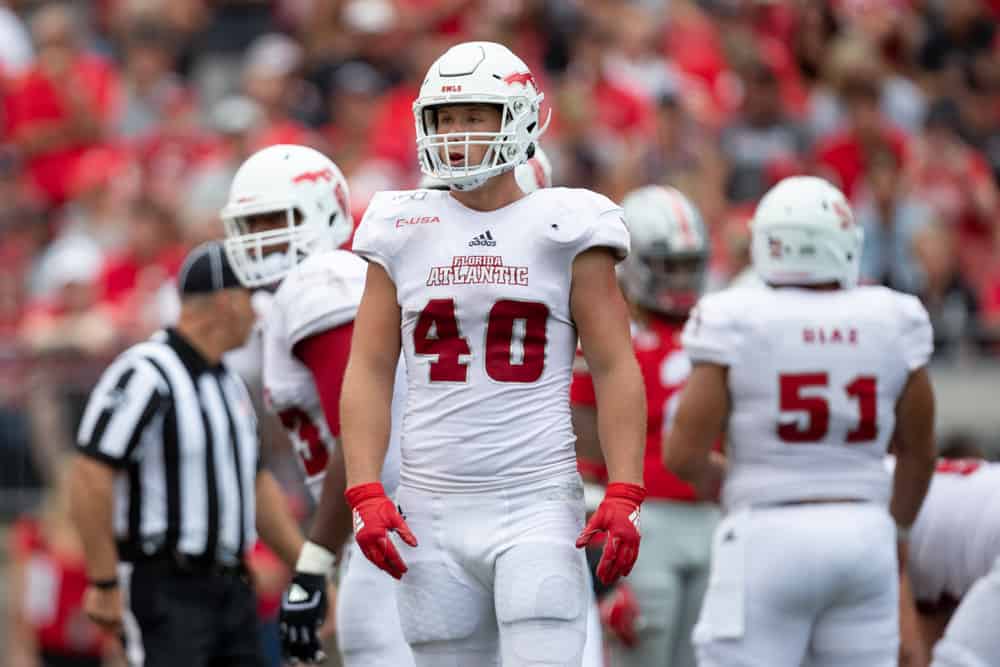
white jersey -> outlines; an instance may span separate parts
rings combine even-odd
[[[731,405],[727,429],[729,466],[723,489],[723,502],[729,511],[739,507],[821,498],[857,498],[886,503],[890,493],[889,478],[881,462],[894,429],[896,404],[911,372],[927,364],[932,350],[932,332],[927,313],[917,299],[879,286],[831,291],[759,287],[726,290],[704,297],[691,315],[683,333],[683,344],[693,361],[727,365]]]
[[[351,323],[355,318],[364,287],[367,265],[362,259],[343,249],[311,255],[288,274],[275,292],[272,307],[263,327],[263,385],[267,404],[280,418],[296,450],[309,489],[314,499],[319,500],[329,454],[337,445],[337,440],[330,431],[311,372],[293,353],[295,345],[315,334]],[[398,480],[398,445],[395,428],[383,471],[383,484],[391,494]],[[400,396],[405,380],[398,375],[394,400],[394,425],[403,405]]]
[[[937,603],[945,594],[955,599],[961,599],[977,580],[986,575],[1000,555],[1000,464],[976,459],[940,459],[926,497],[911,531],[908,566],[915,599]],[[895,462],[893,456],[886,458],[886,468],[892,472]]]
[[[404,484],[434,492],[487,491],[540,480],[575,471],[574,433],[571,425],[568,394],[577,336],[569,308],[573,258],[590,247],[610,247],[621,259],[628,251],[628,235],[620,207],[601,195],[581,189],[551,188],[538,190],[499,210],[482,213],[465,207],[446,191],[380,192],[372,201],[354,239],[354,252],[383,266],[395,284],[401,312],[401,333],[408,380],[408,395],[404,418],[401,479]]]

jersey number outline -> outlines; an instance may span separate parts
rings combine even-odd
[[[295,449],[304,467],[307,477],[313,477],[325,471],[329,457],[328,449],[322,439],[320,428],[305,411],[297,407],[292,407],[279,411],[278,416],[285,429],[293,435],[294,439],[300,441],[296,443]]]
[[[532,383],[538,380],[544,372],[549,308],[544,303],[528,301],[497,300],[488,314],[485,347],[485,369],[488,376],[497,382],[512,383]],[[461,334],[455,312],[455,303],[453,298],[430,300],[421,312],[413,333],[415,354],[436,357],[430,364],[430,382],[467,382],[469,361],[460,359],[473,354],[469,344]]]
[[[779,374],[779,409],[782,413],[793,411],[808,413],[808,422],[804,427],[797,422],[778,422],[777,433],[780,440],[790,443],[814,443],[823,439],[828,432],[830,412],[828,400],[821,395],[802,396],[801,391],[805,388],[826,388],[829,384],[828,374],[824,372]],[[846,435],[846,442],[851,444],[875,441],[878,436],[877,413],[877,377],[868,375],[859,375],[843,388],[846,394],[857,401],[859,416],[857,426]]]

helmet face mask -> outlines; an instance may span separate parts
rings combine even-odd
[[[224,219],[227,253],[241,282],[248,286],[260,286],[278,282],[295,266],[316,250],[325,248],[322,230],[303,225],[303,214],[296,208],[271,211]],[[263,217],[272,218],[279,215],[282,223],[262,225],[254,219]]]
[[[471,42],[452,47],[430,67],[413,108],[416,128],[418,157],[423,174],[447,184],[453,190],[471,190],[480,187],[493,177],[513,169],[531,157],[534,143],[545,129],[539,122],[540,105],[544,97],[537,89],[534,79],[523,62],[502,45],[488,42]],[[490,105],[499,109],[500,126],[496,131],[480,132],[441,132],[438,127],[437,112],[446,105],[482,105]],[[485,149],[482,159],[475,165],[468,158],[473,147]],[[446,157],[453,154],[465,157],[454,163]]]
[[[772,188],[762,199],[751,223],[752,242],[751,252],[754,269],[766,283],[773,285],[817,285],[835,283],[846,289],[855,286],[858,280],[863,231],[856,223],[846,198],[836,187],[821,178],[797,176],[785,179]]]
[[[280,145],[263,149],[249,158],[240,168],[234,178],[228,202],[221,214],[226,234],[225,248],[236,275],[246,287],[261,287],[279,282],[299,263],[312,253],[337,248],[348,240],[353,230],[353,223],[349,214],[347,184],[336,165],[319,152],[304,146]],[[260,218],[273,218],[265,224]]]
[[[646,186],[628,194],[622,202],[633,245],[631,253],[620,265],[619,277],[626,295],[630,301],[652,312],[679,318],[685,317],[698,301],[704,288],[709,250],[708,234],[697,208],[686,196],[674,188],[655,186]]]
[[[638,256],[636,269],[637,287],[633,301],[647,309],[662,314],[681,317],[686,316],[695,305],[700,297],[704,287],[707,258],[701,254],[667,256]]]

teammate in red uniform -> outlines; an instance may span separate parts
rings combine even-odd
[[[689,312],[702,292],[709,248],[706,230],[696,206],[676,189],[650,185],[629,193],[623,203],[632,243],[632,252],[621,265],[619,278],[631,307],[633,322],[632,341],[645,383],[647,404],[647,436],[643,482],[649,494],[643,516],[645,545],[630,577],[613,591],[602,606],[606,621],[620,641],[612,645],[615,665],[695,666],[690,638],[707,582],[712,533],[719,516],[716,504],[701,501],[694,488],[674,476],[661,462],[661,442],[670,414],[692,365],[681,349],[680,333]],[[571,400],[580,456],[591,465],[584,467],[584,475],[601,476],[593,462],[600,462],[594,388],[588,371],[578,368],[571,386]]]

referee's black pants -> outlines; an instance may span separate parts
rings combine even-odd
[[[131,667],[262,667],[255,597],[245,568],[200,568],[182,567],[170,559],[141,560],[133,564],[126,585],[125,649]]]

